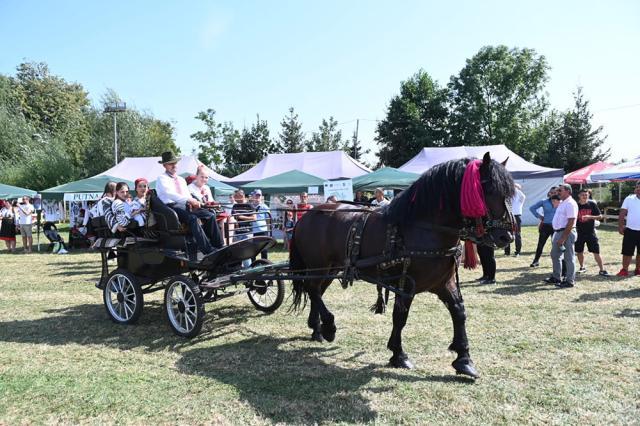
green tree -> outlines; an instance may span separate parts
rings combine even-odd
[[[117,113],[118,152],[118,160],[128,157],[139,157],[158,156],[163,152],[169,150],[179,153],[179,150],[174,141],[174,130],[171,123],[156,119],[151,115],[129,107],[126,111]],[[114,165],[114,126],[112,113],[104,113],[104,106],[110,103],[122,101],[114,90],[110,89],[101,97],[101,106],[97,108],[91,108],[85,115],[90,127],[90,140],[86,145],[84,155],[85,160],[79,168],[83,176],[89,176],[100,173]]]
[[[533,49],[510,49],[505,46],[488,46],[483,48],[475,55],[466,61],[466,65],[457,76],[452,76],[449,83],[451,112],[450,127],[452,145],[477,145],[504,144],[518,154],[529,160],[535,159],[535,154],[540,151],[540,147],[533,144],[532,134],[547,108],[547,101],[542,92],[546,83],[548,67],[545,57],[537,54]]]
[[[311,151],[315,152],[340,150],[344,148],[345,144],[342,138],[342,132],[337,129],[338,123],[331,115],[328,120],[323,119],[318,132],[313,133],[310,140],[307,143],[307,151]]]
[[[210,108],[205,111],[200,111],[195,118],[203,122],[205,129],[193,133],[190,137],[198,142],[198,157],[201,162],[211,167],[218,167],[222,165],[224,160],[224,156],[222,146],[220,142],[220,138],[222,134],[223,125],[215,120],[216,111]]]
[[[350,156],[356,160],[361,162],[363,161],[362,156],[370,153],[371,149],[364,149],[356,131],[354,131],[350,140],[346,147],[346,151]]]
[[[224,147],[225,165],[222,173],[229,176],[234,176],[243,172],[259,162],[267,155],[274,152],[277,149],[271,139],[267,122],[261,119],[257,116],[256,122],[248,129],[244,129],[238,134],[229,124],[224,141]]]
[[[380,148],[377,154],[381,165],[398,167],[410,159],[423,147],[438,147],[447,145],[449,138],[447,128],[448,111],[447,106],[447,88],[441,88],[425,71],[421,70],[407,80],[401,83],[400,94],[393,97],[388,107],[385,119],[378,123],[376,141]]]
[[[83,146],[87,143],[89,136],[89,131],[85,117],[85,113],[89,108],[88,94],[80,84],[67,82],[62,78],[51,74],[46,63],[29,62],[18,65],[16,76],[13,80],[16,99],[21,113],[40,133],[45,133],[64,141],[66,150],[73,165],[78,166],[84,162],[83,153]]]
[[[606,160],[610,155],[610,149],[603,150],[603,145],[607,136],[602,136],[603,126],[594,129],[591,123],[592,115],[589,109],[589,103],[584,97],[582,86],[578,87],[574,93],[574,108],[561,114],[554,113],[548,124],[548,144],[544,154],[540,159],[540,164],[551,167],[562,168],[567,172],[576,170],[598,161]]]
[[[294,113],[294,107],[289,107],[289,115],[284,118],[281,122],[281,131],[279,135],[279,139],[282,146],[283,151],[289,153],[295,153],[304,151],[305,143],[304,133],[302,130],[302,125],[298,119],[298,115]]]

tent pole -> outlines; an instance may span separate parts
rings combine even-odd
[[[620,182],[622,181],[618,182],[618,187],[619,185],[618,192],[619,197],[618,201],[621,202],[621,186],[622,182]]]

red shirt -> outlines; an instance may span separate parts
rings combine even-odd
[[[309,210],[313,208],[314,207],[310,204],[306,203],[305,204],[299,203],[296,207],[297,210],[296,215],[296,220],[298,220],[307,212],[304,210]]]

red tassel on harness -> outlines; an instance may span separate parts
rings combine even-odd
[[[477,261],[473,243],[467,239],[464,243],[465,256],[463,265],[465,269],[476,269],[477,265]]]

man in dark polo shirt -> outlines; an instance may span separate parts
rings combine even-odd
[[[595,201],[589,199],[589,193],[587,189],[581,189],[578,194],[578,215],[576,223],[577,237],[575,244],[575,250],[580,267],[579,272],[582,273],[586,272],[584,265],[584,247],[586,245],[589,252],[593,254],[595,260],[599,268],[599,275],[604,276],[609,276],[608,272],[604,269],[600,251],[599,241],[595,229],[595,220],[602,220],[602,214]]]

